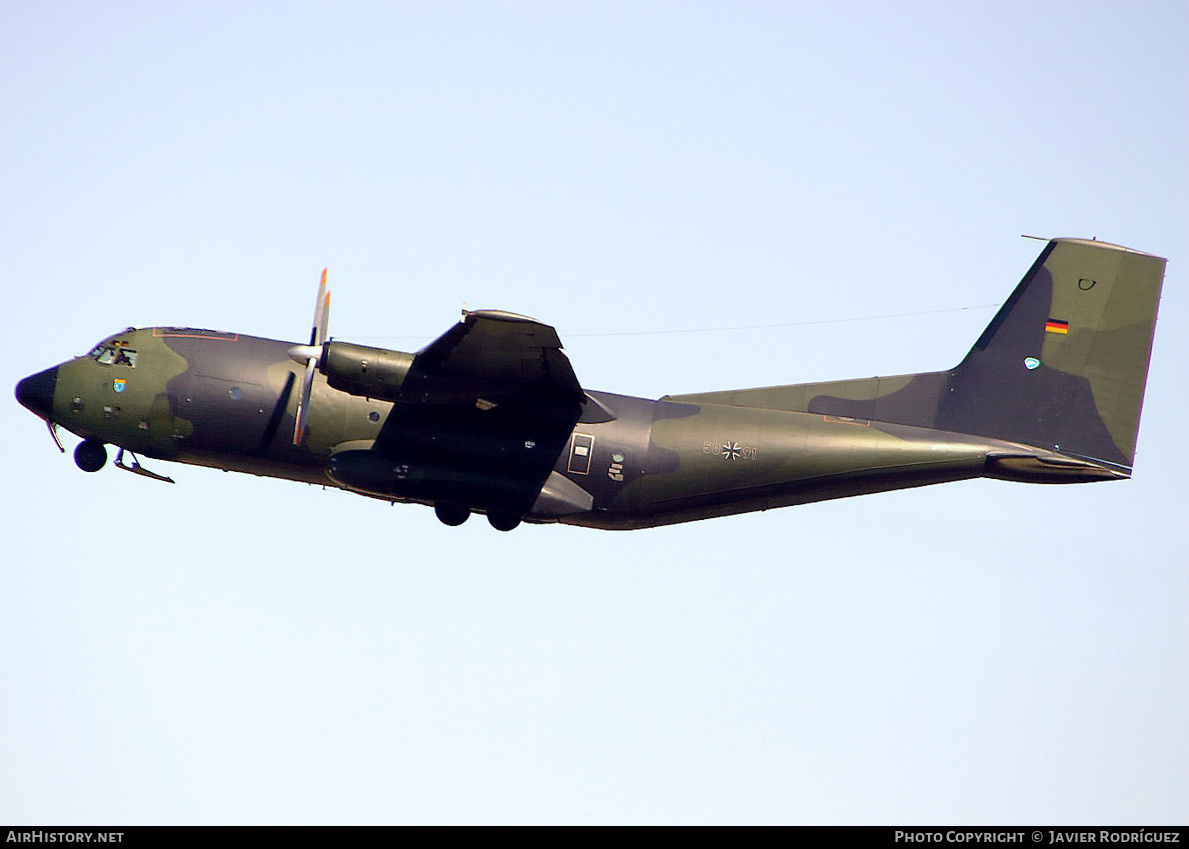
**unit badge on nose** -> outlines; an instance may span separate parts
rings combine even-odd
[[[113,380],[113,388],[116,393],[122,393],[126,388],[127,384],[127,380],[122,378],[117,378]]]

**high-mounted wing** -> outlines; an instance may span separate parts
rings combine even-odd
[[[367,447],[346,446],[333,457],[332,476],[359,489],[444,504],[521,516],[530,512],[587,401],[554,329],[533,319],[501,311],[473,311],[414,356],[329,341],[319,362],[332,388],[393,401],[394,406],[376,440]]]

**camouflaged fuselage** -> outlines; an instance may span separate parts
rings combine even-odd
[[[465,326],[434,357],[448,364],[457,356],[466,378],[423,377],[423,388],[385,401],[333,388],[320,373],[313,379],[305,439],[292,439],[303,367],[293,360],[294,343],[188,328],[131,329],[104,340],[93,352],[22,381],[17,398],[44,418],[92,442],[115,445],[144,456],[342,488],[385,500],[456,504],[477,512],[508,511],[533,522],[555,521],[614,530],[645,527],[982,476],[1045,483],[1119,479],[1130,475],[1164,260],[1095,241],[1055,240],[1044,252],[961,364],[945,372],[646,399],[587,391],[576,414],[555,395],[515,395],[498,404],[471,390],[474,370],[485,370],[492,339],[510,341],[499,380],[546,380],[527,374],[525,353],[505,334],[550,331],[553,360],[541,360],[546,374],[570,373],[552,329],[509,314],[473,314],[488,324],[469,338]]]
[[[590,512],[556,518],[560,521],[602,528],[637,528],[979,476],[985,473],[988,454],[1031,453],[1001,442],[900,425],[819,414],[671,402],[592,392],[611,420],[578,424],[552,468],[594,497]],[[340,393],[315,380],[309,438],[303,447],[291,445],[298,368],[285,353],[293,343],[247,336],[174,328],[124,331],[103,341],[128,347],[138,355],[135,369],[106,366],[84,357],[59,365],[52,419],[83,438],[110,443],[148,457],[338,487],[325,469],[336,448],[375,442],[386,428],[399,428],[400,405]],[[392,461],[414,466],[425,457],[397,457]],[[123,379],[123,389],[114,392],[113,381]]]

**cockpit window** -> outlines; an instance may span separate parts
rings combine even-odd
[[[98,345],[88,355],[97,362],[106,365],[119,365],[134,368],[136,364],[137,352],[122,346]]]

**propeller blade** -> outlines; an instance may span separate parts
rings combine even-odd
[[[296,412],[293,446],[301,446],[304,442],[306,434],[306,421],[314,373],[317,367],[317,360],[312,357],[308,359],[302,381],[301,391]]]
[[[330,295],[327,285],[327,269],[323,269],[315,309],[310,341],[310,346],[319,346],[325,341],[328,324]]]
[[[322,344],[326,341],[329,317],[330,293],[327,284],[327,269],[323,269],[318,292],[309,342],[309,346],[295,346],[289,349],[289,356],[297,362],[306,364],[295,416],[295,427],[292,441],[294,446],[300,446],[304,443],[307,429],[306,422],[308,415],[314,373],[317,367]]]

